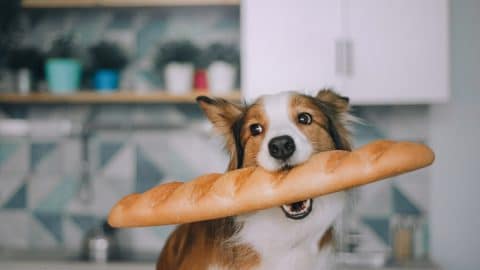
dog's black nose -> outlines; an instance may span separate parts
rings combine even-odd
[[[272,138],[269,143],[268,146],[269,151],[270,155],[276,159],[279,159],[284,160],[292,156],[296,149],[294,141],[291,136],[286,135],[282,135],[284,136],[280,136]]]

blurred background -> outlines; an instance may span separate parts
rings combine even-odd
[[[113,230],[104,223],[111,206],[126,194],[144,191],[160,183],[175,179],[188,180],[204,173],[225,171],[227,162],[221,139],[211,134],[209,125],[194,102],[197,95],[221,96],[234,102],[251,101],[260,95],[294,89],[312,93],[323,87],[331,87],[350,98],[354,114],[364,121],[354,126],[354,143],[356,147],[376,139],[384,138],[424,142],[435,150],[438,158],[432,167],[351,191],[353,200],[338,223],[337,261],[340,269],[479,269],[480,187],[478,162],[480,127],[480,2],[475,0],[339,0],[264,1],[244,0],[2,0],[0,6],[0,268],[5,269],[110,269],[151,269],[172,227]],[[87,262],[110,262],[101,265]]]

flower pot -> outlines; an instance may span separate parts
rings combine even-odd
[[[49,89],[52,93],[59,94],[71,93],[79,89],[82,70],[81,65],[79,62],[73,59],[63,59],[59,58],[57,59],[49,59],[46,64],[46,69],[47,81]]]
[[[220,61],[216,61],[209,65],[207,72],[208,74],[208,82],[209,88],[212,94],[224,94],[230,92],[234,89],[236,76],[236,69],[233,65],[226,62]]]
[[[174,62],[166,65],[164,72],[164,79],[166,91],[175,94],[184,94],[189,93],[192,89],[193,83],[194,67],[192,63],[180,63]]]
[[[118,89],[119,76],[119,72],[117,70],[105,69],[99,69],[101,70],[96,71],[94,75],[94,79],[93,80],[95,89],[99,92],[112,92]]]

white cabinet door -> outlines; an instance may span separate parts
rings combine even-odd
[[[273,93],[286,90],[306,90],[315,91],[322,87],[329,86],[337,86],[338,80],[335,74],[335,40],[340,36],[340,5],[338,0],[243,0],[241,5],[242,37],[242,86],[243,94],[248,101],[260,95]]]
[[[344,79],[342,86],[353,102],[359,104],[401,104],[445,102],[449,96],[449,86],[448,11],[448,0],[344,0],[344,34],[350,39],[352,46],[352,74]]]

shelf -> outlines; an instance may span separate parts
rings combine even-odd
[[[47,93],[35,93],[26,95],[14,94],[0,94],[0,104],[111,104],[134,103],[152,104],[161,103],[188,104],[194,104],[197,96],[202,95],[212,95],[208,92],[202,92],[196,91],[183,95],[175,95],[169,94],[163,91],[159,91],[144,93],[137,93],[124,91],[112,93],[101,93],[90,91],[81,91],[76,93],[62,95]],[[240,91],[233,91],[226,95],[214,95],[234,102],[239,102],[241,99]]]
[[[25,8],[68,8],[85,7],[83,8],[92,7],[132,7],[155,6],[198,6],[221,5],[239,5],[241,0],[137,0],[67,0],[22,0],[22,6]]]

